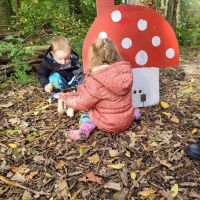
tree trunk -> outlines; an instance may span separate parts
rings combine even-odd
[[[178,0],[170,0],[168,1],[167,12],[166,19],[170,24],[174,30],[175,32],[176,30],[176,24],[177,10]]]
[[[21,0],[16,0],[16,11],[18,12],[21,8]]]
[[[181,15],[180,17],[181,9],[181,0],[178,0],[177,11],[176,19],[176,23],[177,27],[179,27],[181,22]]]
[[[9,24],[9,19],[11,15],[13,15],[12,5],[10,0],[0,0],[0,24]]]

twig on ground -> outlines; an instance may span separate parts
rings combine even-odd
[[[161,190],[164,190],[164,188],[160,186],[159,186],[156,184],[148,181],[148,183],[157,188]]]
[[[42,144],[42,148],[44,148],[50,139],[53,135],[55,133],[59,130],[62,125],[62,124],[56,128],[49,136],[45,141],[43,145]]]
[[[151,171],[156,168],[160,166],[161,165],[157,165],[153,166],[147,169],[137,180],[139,181],[146,175]]]
[[[44,195],[49,196],[50,194],[51,193],[46,193],[42,191],[37,191],[24,186],[18,183],[12,181],[2,176],[0,176],[0,181],[1,181],[8,185],[21,188],[22,189],[29,191],[37,195],[37,196]]]
[[[100,165],[105,155],[106,148],[108,143],[108,138],[104,147],[104,148],[100,161],[99,161],[97,166],[96,173],[98,173]]]

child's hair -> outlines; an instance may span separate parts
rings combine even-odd
[[[111,65],[110,64],[123,60],[119,52],[117,47],[115,45],[110,39],[106,38],[102,39],[103,38],[99,38],[92,44],[89,50],[89,67],[91,71],[94,67],[96,67],[105,64]]]
[[[63,36],[54,36],[51,41],[51,48],[53,52],[58,51],[56,50],[61,50],[66,52],[71,51],[71,46],[69,40]]]

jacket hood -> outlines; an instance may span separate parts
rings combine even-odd
[[[105,87],[106,88],[113,93],[117,94],[118,95],[124,95],[131,91],[130,90],[132,86],[132,75],[131,66],[129,62],[121,61],[107,66],[106,67],[93,72],[91,72],[90,76]]]

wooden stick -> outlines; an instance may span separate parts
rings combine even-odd
[[[103,153],[99,162],[98,163],[97,170],[96,168],[96,173],[98,173],[100,165],[105,155],[106,148],[108,143],[108,139],[107,139],[104,149]]]
[[[46,193],[42,191],[37,191],[24,186],[18,183],[12,181],[2,176],[0,176],[0,181],[4,182],[6,184],[11,186],[18,187],[31,192],[39,196],[45,194],[43,195],[49,196],[50,194],[51,193]]]
[[[52,136],[52,135],[58,131],[62,125],[62,124],[56,128],[49,136],[45,141],[43,145],[42,144],[42,148],[44,148],[49,140]],[[57,125],[56,124],[56,126],[57,126]]]
[[[156,165],[154,166],[153,166],[147,169],[137,180],[139,181],[148,173],[152,170],[160,166],[161,165]]]
[[[0,67],[0,71],[3,71],[13,67],[15,66],[13,64],[9,64],[7,65],[1,65]],[[25,62],[29,64],[38,63],[42,61],[42,59],[41,59],[35,59]]]

